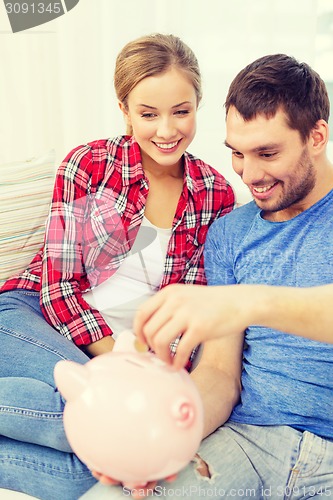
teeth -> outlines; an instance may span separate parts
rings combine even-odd
[[[253,188],[253,190],[259,193],[263,193],[269,191],[274,185],[273,183],[272,185],[260,187],[257,187]]]
[[[178,141],[175,142],[166,144],[167,143],[156,143],[157,146],[162,149],[171,149],[176,146]]]

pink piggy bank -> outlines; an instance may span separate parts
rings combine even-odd
[[[89,360],[84,366],[70,361],[59,361],[55,367],[54,373],[56,384],[66,401],[64,412],[64,427],[70,445],[79,458],[91,469],[118,480],[129,487],[141,485],[153,480],[162,479],[177,472],[188,464],[195,454],[202,438],[203,424],[203,411],[200,396],[188,373],[184,370],[177,371],[157,358],[153,353],[138,353],[134,346],[134,335],[130,332],[123,332],[117,341],[113,351]]]

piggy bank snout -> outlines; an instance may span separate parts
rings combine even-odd
[[[184,428],[188,428],[194,424],[196,415],[195,409],[193,403],[189,399],[185,398],[180,398],[173,403],[171,410],[172,417],[174,418],[178,427]]]

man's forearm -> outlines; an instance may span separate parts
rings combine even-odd
[[[333,300],[333,285],[328,285],[309,288],[279,287],[260,285],[243,285],[248,288],[247,293],[252,304],[251,323],[279,330],[288,333],[309,338],[317,341],[333,343],[333,316],[332,312]]]
[[[233,408],[239,399],[240,389],[240,385],[232,377],[218,369],[207,365],[192,372],[191,376],[195,383],[198,389],[202,399],[204,410],[204,428],[203,437],[206,437],[228,420]]]

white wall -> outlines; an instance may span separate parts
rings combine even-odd
[[[0,9],[0,163],[29,157],[51,148],[55,148],[58,162],[76,145],[93,139],[117,135],[124,132],[124,124],[117,105],[113,88],[113,69],[116,55],[126,42],[141,35],[157,31],[179,35],[196,52],[202,71],[205,95],[199,111],[197,135],[189,150],[221,171],[235,186],[242,202],[248,195],[241,182],[232,171],[229,153],[223,145],[225,132],[223,103],[231,80],[241,68],[254,59],[268,53],[285,52],[320,68],[330,80],[328,61],[332,61],[333,48],[325,34],[318,34],[318,20],[322,11],[332,9],[330,0],[188,0],[127,0],[121,3],[113,0],[80,0],[77,6],[64,16],[36,28],[13,34],[2,3]]]

